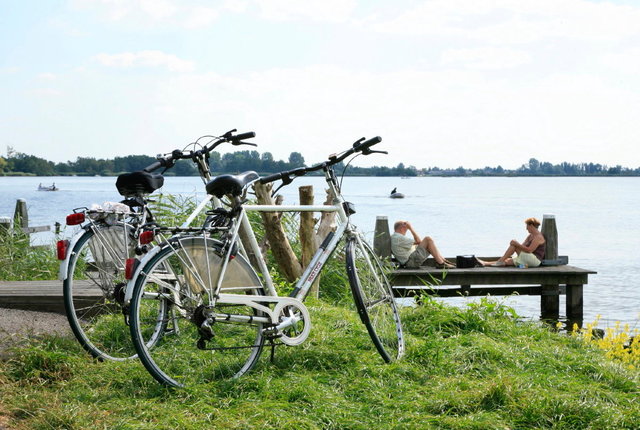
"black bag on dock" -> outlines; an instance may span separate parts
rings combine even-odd
[[[476,261],[475,255],[458,255],[456,258],[456,268],[473,268],[477,266],[478,264],[477,259]]]

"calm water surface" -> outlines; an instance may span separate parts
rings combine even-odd
[[[524,219],[531,216],[541,218],[544,213],[555,214],[559,239],[559,255],[569,255],[570,264],[597,271],[584,290],[585,321],[591,321],[601,314],[604,327],[620,320],[636,326],[640,317],[640,253],[636,250],[640,229],[640,178],[416,178],[406,179],[396,178],[348,177],[344,179],[343,194],[356,205],[355,223],[372,238],[376,215],[387,215],[391,224],[396,219],[409,219],[421,236],[432,236],[444,255],[454,257],[459,254],[498,255],[503,252],[511,239],[523,240],[526,236]],[[12,216],[17,198],[24,198],[28,204],[31,225],[52,225],[57,221],[63,223],[66,215],[74,208],[118,199],[114,178],[94,177],[80,177],[24,178],[0,177],[0,216]],[[198,177],[167,177],[162,192],[202,196],[203,185]],[[297,203],[297,186],[314,185],[317,203],[324,199],[324,179],[318,177],[300,178],[281,192],[285,197],[285,203]],[[521,315],[537,318],[539,314],[539,297],[523,297],[507,299]],[[57,192],[36,192],[39,183],[49,185],[54,182],[61,190]],[[406,199],[388,199],[388,193],[395,187],[406,195]],[[53,234],[40,232],[33,239],[39,242],[53,241]],[[472,299],[446,299],[450,304]],[[561,297],[560,310],[564,311],[564,297]]]

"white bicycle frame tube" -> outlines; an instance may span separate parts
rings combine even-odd
[[[291,296],[301,301],[305,298],[314,282],[324,265],[343,237],[346,230],[351,228],[348,222],[348,218],[343,205],[345,201],[332,182],[328,180],[328,184],[336,197],[333,205],[246,205],[242,207],[241,223],[249,239],[248,246],[258,259],[258,267],[263,277],[267,294],[271,296],[278,296],[267,266],[262,255],[258,242],[248,220],[247,212],[313,212],[336,213],[340,221],[338,228],[332,234],[331,239],[317,250],[304,272],[296,284]],[[239,243],[236,229],[233,233],[233,240]],[[224,269],[220,273],[220,278],[218,284],[220,284],[223,277]],[[220,299],[224,300],[224,294],[220,294]],[[217,285],[216,291],[220,291],[220,285]]]

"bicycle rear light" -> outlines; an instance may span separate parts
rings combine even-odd
[[[125,277],[127,280],[131,280],[133,276],[140,261],[138,259],[134,258],[130,258],[126,260],[125,267]]]
[[[66,257],[69,245],[69,241],[67,240],[59,240],[56,245],[57,251],[57,258],[60,260],[64,260]]]
[[[70,226],[75,225],[82,224],[85,220],[85,216],[84,212],[77,212],[79,213],[74,213],[67,216],[66,219],[66,224]]]
[[[155,236],[153,231],[149,230],[148,230],[141,233],[139,239],[140,244],[144,245],[150,243],[154,240]]]

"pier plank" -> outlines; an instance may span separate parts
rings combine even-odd
[[[47,280],[43,281],[4,281],[0,282],[0,308],[10,308],[17,309],[59,313],[64,314],[65,312],[62,286],[62,282],[58,280]],[[88,300],[97,300],[102,297],[100,290],[95,287],[95,284],[90,281],[76,281],[75,285],[78,295],[86,296]]]

